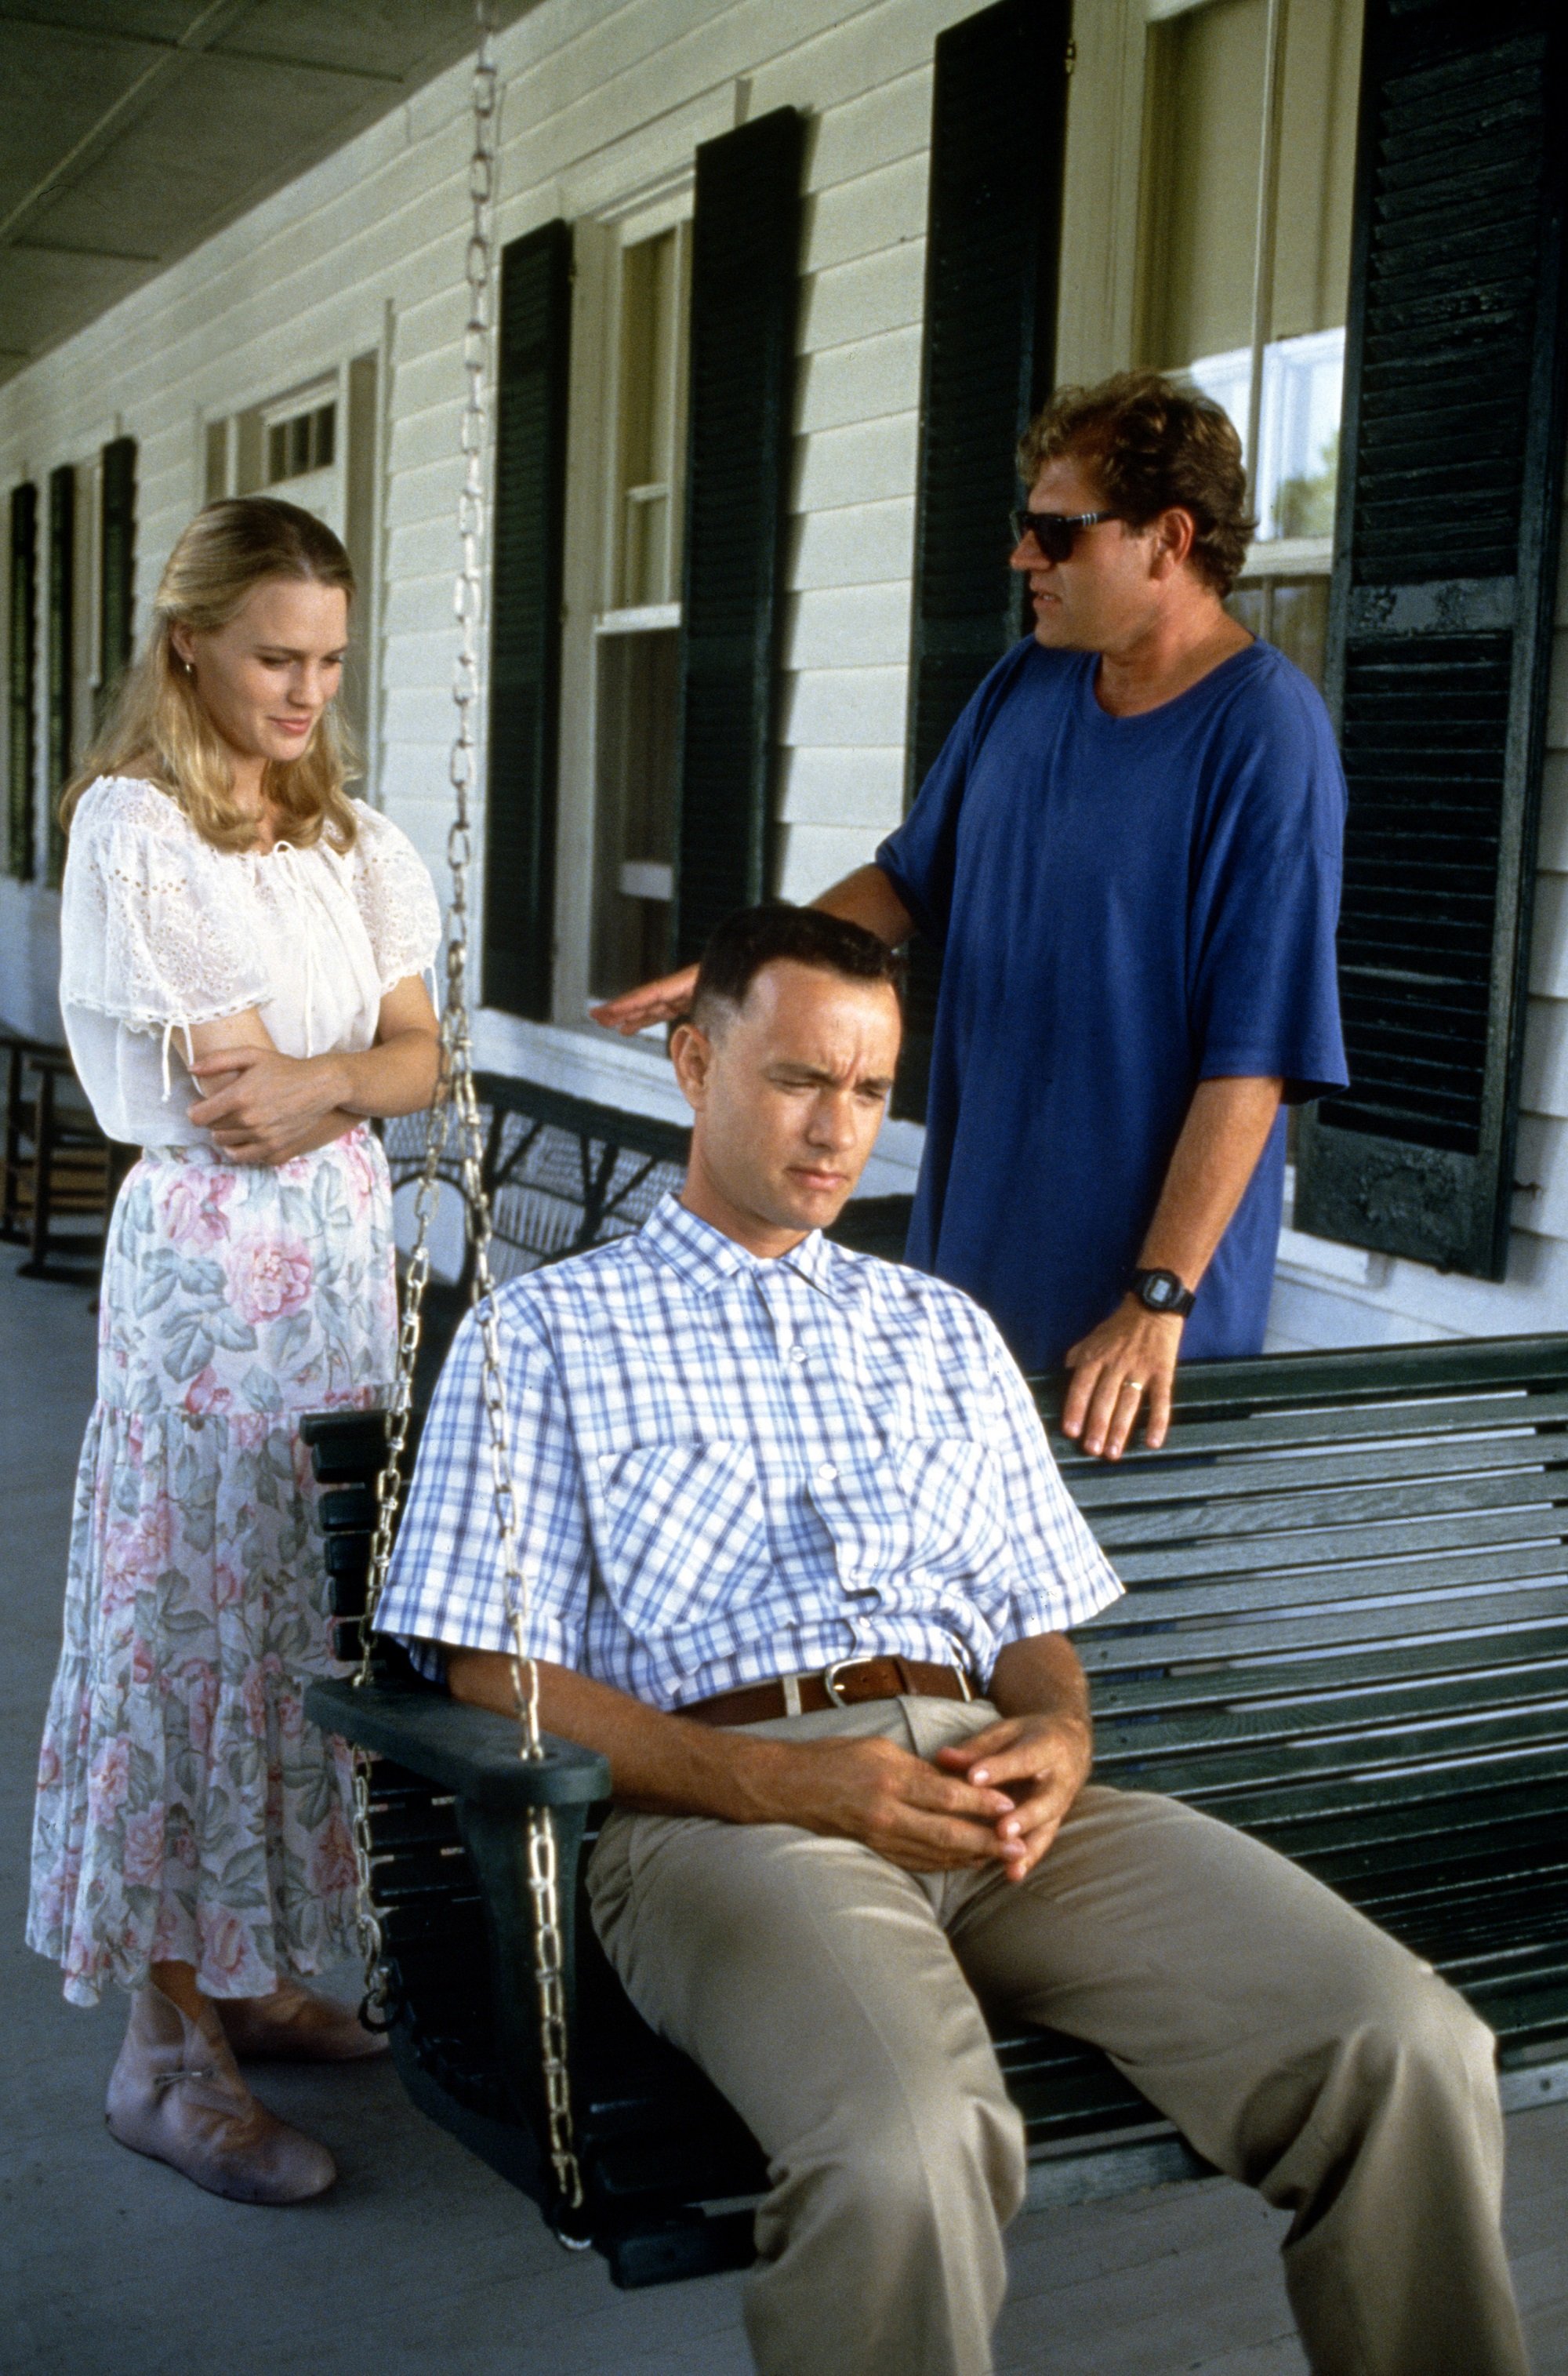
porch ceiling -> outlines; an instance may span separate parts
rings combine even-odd
[[[0,0],[0,381],[8,377],[398,103],[461,55],[474,42],[472,0]],[[497,0],[497,21],[509,23],[535,0]]]

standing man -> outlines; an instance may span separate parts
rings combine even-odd
[[[1091,1453],[1119,1457],[1143,1408],[1151,1446],[1165,1439],[1176,1360],[1256,1352],[1263,1340],[1281,1210],[1285,1148],[1282,1107],[1346,1085],[1334,966],[1346,789],[1325,709],[1306,678],[1223,610],[1250,534],[1239,436],[1218,407],[1147,372],[1059,393],[1028,432],[1019,459],[1029,494],[1011,563],[1028,581],[1035,629],[992,671],[964,710],[904,825],[818,905],[897,944],[919,928],[944,954],[922,1163],[908,1258],[968,1289],[993,1314],[1026,1370],[1066,1362],[1075,1372],[1063,1424]],[[683,1012],[692,990],[688,970],[600,1008],[599,1019],[625,1032]]]

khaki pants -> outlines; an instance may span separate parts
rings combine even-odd
[[[978,2002],[1096,2042],[1210,2161],[1295,2215],[1284,2249],[1288,2290],[1317,2376],[1521,2376],[1526,2362],[1499,2229],[1503,2145],[1491,2034],[1443,1981],[1323,1886],[1264,1847],[1173,1800],[1089,1786],[1029,1882],[1012,1885],[989,1872],[910,1876],[860,1845],[783,1826],[613,1813],[588,1878],[596,1928],[635,2004],[708,2073],[763,2144],[771,2172],[744,2308],[753,2353],[763,2376],[983,2376],[1006,2278],[1001,2234],[1025,2191],[1022,2125],[1005,2093]],[[784,1720],[754,1729],[795,1739],[884,1733],[925,1754],[995,1718],[991,1706],[910,1698]]]

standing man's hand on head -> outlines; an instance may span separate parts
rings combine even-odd
[[[912,933],[913,921],[885,873],[873,864],[858,869],[811,903],[814,908],[865,928],[892,947],[897,947]],[[589,1008],[592,1020],[626,1037],[658,1025],[681,1022],[689,1013],[698,968],[693,964]]]

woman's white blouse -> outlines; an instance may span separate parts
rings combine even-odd
[[[191,1028],[255,1007],[279,1051],[296,1057],[365,1050],[374,1043],[382,997],[400,980],[429,970],[441,937],[440,913],[428,870],[405,834],[380,814],[359,802],[354,849],[341,854],[322,839],[305,849],[280,840],[269,853],[220,852],[202,838],[171,796],[141,778],[100,778],[83,793],[71,824],[63,886],[61,1006],[74,1063],[101,1126],[112,1139],[145,1146],[207,1144],[185,1111],[198,1095],[177,1055]]]

